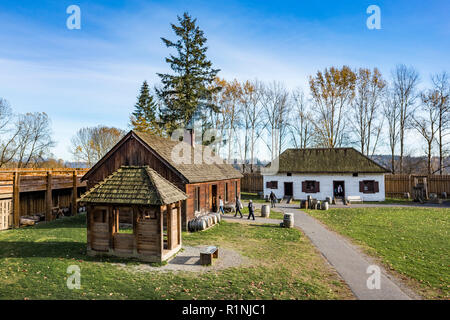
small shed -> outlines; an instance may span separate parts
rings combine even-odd
[[[80,198],[79,202],[86,204],[87,208],[87,255],[109,255],[123,257],[132,257],[151,262],[159,262],[167,260],[176,254],[181,249],[181,201],[186,199],[187,195],[148,166],[121,166],[119,169],[91,189]]]

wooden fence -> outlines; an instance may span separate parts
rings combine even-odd
[[[241,180],[241,191],[246,192],[250,192],[254,193],[263,191],[263,176],[259,173],[245,173],[243,178]]]
[[[412,189],[414,185],[416,179],[421,183],[425,177],[427,181],[427,185],[428,193],[435,193],[441,195],[444,191],[450,196],[450,175],[416,175],[397,174],[393,175],[385,175],[385,192],[387,197],[401,197],[407,192],[412,195]]]
[[[0,169],[0,219],[2,219],[0,226],[0,230],[20,226],[20,216],[39,214],[45,214],[46,221],[52,220],[52,211],[56,208],[68,208],[72,213],[76,214],[78,209],[76,201],[80,194],[86,188],[86,182],[81,182],[82,177],[89,169]]]

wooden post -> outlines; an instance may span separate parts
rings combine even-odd
[[[159,222],[158,220],[160,232],[160,251],[161,259],[162,259],[164,247],[164,243],[163,228],[163,218],[164,210],[164,206],[160,206],[160,211],[158,216]]]
[[[20,175],[19,171],[15,171],[13,177],[13,227],[17,229],[20,225]]]
[[[47,171],[47,179],[46,184],[47,182],[46,189],[46,215],[45,220],[47,221],[51,221],[52,219],[52,209],[53,205],[52,198],[52,175],[50,171]]]
[[[168,250],[172,250],[172,243],[173,245],[172,236],[172,204],[170,204],[166,206],[167,214],[167,246]]]
[[[72,196],[72,200],[71,207],[72,215],[76,215],[78,214],[77,195],[77,170],[74,170],[73,173],[73,183]]]
[[[177,233],[178,239],[178,245],[181,245],[181,212],[181,201],[178,201],[177,206],[177,213],[178,231],[178,235]]]
[[[133,206],[132,211],[133,230],[134,238],[133,243],[134,241],[133,248],[133,254],[136,255],[138,254],[138,238],[137,225],[138,221],[139,209],[137,206]]]

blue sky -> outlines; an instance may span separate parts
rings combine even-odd
[[[80,127],[102,124],[128,129],[128,117],[134,105],[140,84],[146,79],[152,84],[158,81],[156,72],[167,72],[168,68],[164,61],[169,52],[162,44],[160,37],[174,38],[169,24],[185,11],[197,18],[208,39],[208,54],[214,65],[222,70],[218,75],[227,79],[258,79],[266,81],[279,80],[291,89],[300,86],[307,90],[307,76],[329,66],[378,67],[387,79],[395,64],[402,63],[415,66],[420,72],[423,86],[428,85],[430,74],[444,70],[450,71],[450,1],[313,1],[166,1],[86,1],[0,0],[0,96],[10,101],[15,112],[44,111],[50,115],[55,139],[57,144],[53,151],[56,157],[70,160],[68,149],[70,139]],[[74,3],[81,8],[81,30],[66,29],[66,8]],[[367,7],[374,4],[381,8],[381,30],[370,30],[366,27]]]

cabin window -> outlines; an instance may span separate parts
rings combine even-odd
[[[157,214],[156,209],[144,209],[141,214],[141,219],[146,220],[153,219],[157,219]]]
[[[229,200],[229,192],[228,187],[228,183],[229,182],[225,183],[225,202],[228,202]]]
[[[94,222],[99,223],[106,223],[106,218],[107,210],[105,209],[102,210],[98,209],[94,211]]]
[[[266,188],[271,189],[278,189],[278,181],[270,181],[266,182]]]
[[[379,184],[377,181],[373,180],[363,180],[365,181],[360,181],[360,192],[365,193],[375,193],[379,192]]]
[[[319,181],[305,180],[307,181],[302,181],[302,192],[307,193],[316,193],[320,192],[320,183]]]
[[[200,187],[195,187],[194,194],[194,209],[196,212],[200,211]]]
[[[117,233],[133,234],[133,209],[129,207],[119,207],[121,208],[117,208],[116,213],[118,216],[118,224]]]
[[[292,173],[289,172],[288,171],[287,176],[292,176]]]

